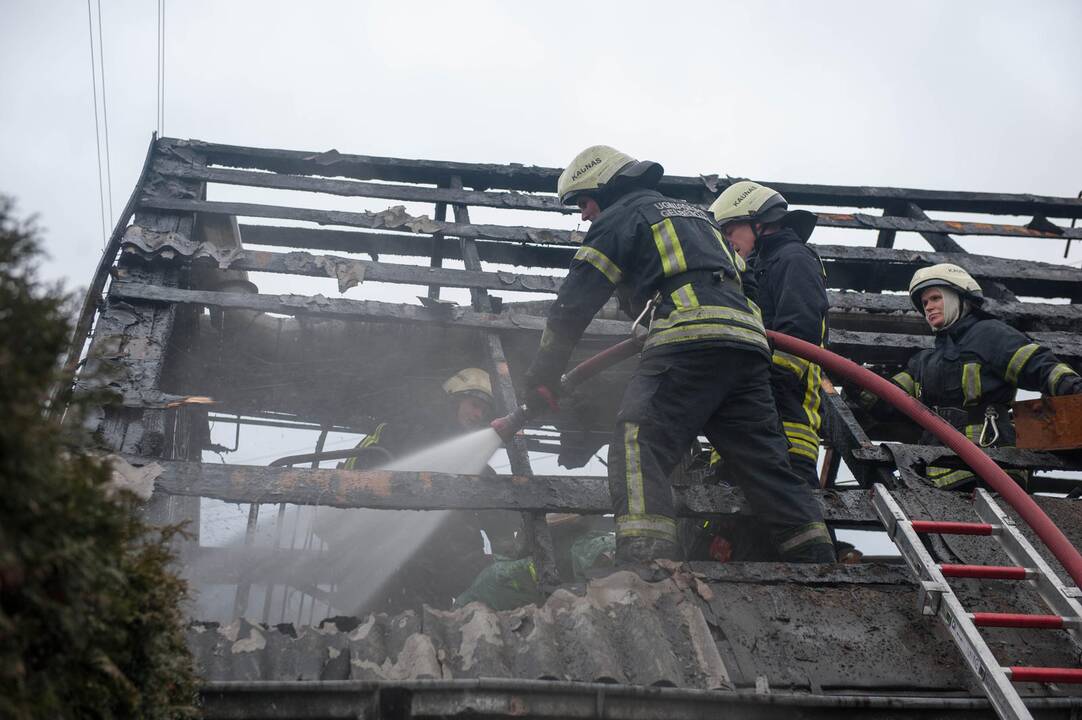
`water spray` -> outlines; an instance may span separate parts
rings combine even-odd
[[[579,364],[562,376],[560,386],[561,395],[572,391],[584,381],[606,369],[640,352],[642,347],[642,340],[633,336],[602,351]],[[543,413],[543,409],[529,408],[524,403],[509,414],[492,421],[490,425],[505,443],[524,428],[529,421]],[[541,387],[537,389],[553,410],[558,409],[555,397],[548,388]]]

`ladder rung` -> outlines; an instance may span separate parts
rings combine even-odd
[[[1013,682],[1041,682],[1072,683],[1082,683],[1082,668],[1028,667],[1013,666],[1001,668]]]
[[[995,566],[948,564],[943,564],[938,566],[944,576],[948,577],[1017,580],[1022,580],[1035,576],[1035,571],[1019,566]]]
[[[993,535],[998,528],[988,523],[982,523],[951,521],[940,521],[912,520],[911,524],[914,531],[918,533],[930,533],[964,535]]]
[[[975,625],[983,627],[1005,627],[1047,629],[1060,629],[1069,624],[1078,624],[1078,618],[1066,618],[1056,615],[1050,615],[1011,613],[976,612],[969,615]]]

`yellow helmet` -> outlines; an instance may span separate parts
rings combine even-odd
[[[650,161],[640,161],[609,146],[595,144],[579,153],[558,178],[557,191],[561,203],[570,205],[575,203],[580,195],[598,192],[610,186],[616,178],[624,179],[631,185],[646,187],[655,187],[660,180],[664,171],[660,164]]]
[[[950,288],[958,292],[961,296],[974,302],[979,305],[984,301],[982,289],[975,279],[964,269],[956,264],[942,263],[917,270],[912,277],[909,286],[909,293],[911,300],[918,311],[923,311],[920,295],[922,291],[930,287],[939,286]]]
[[[479,368],[472,367],[463,369],[443,383],[442,388],[449,395],[468,394],[485,400],[491,404],[493,400],[490,377],[487,372]]]
[[[789,211],[786,199],[777,191],[752,181],[740,181],[732,184],[722,192],[709,208],[719,226],[723,228],[732,223],[741,222],[780,223],[791,228],[806,242],[809,238],[817,222],[817,216],[813,213],[803,210]]]

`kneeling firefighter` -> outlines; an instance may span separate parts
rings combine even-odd
[[[823,347],[827,339],[827,314],[829,303],[826,291],[826,273],[820,257],[807,243],[817,222],[816,214],[803,210],[788,210],[787,200],[777,191],[750,181],[739,181],[725,189],[710,208],[722,232],[747,263],[755,281],[755,301],[760,306],[764,327]],[[819,488],[818,464],[821,420],[821,367],[804,359],[775,349],[772,354],[770,379],[774,398],[789,444],[789,458],[792,468],[812,487]]]
[[[1016,434],[1008,412],[1018,388],[1054,395],[1082,394],[1082,378],[1073,368],[1058,360],[1052,352],[984,310],[983,290],[970,274],[958,265],[946,263],[919,269],[910,280],[909,293],[915,308],[923,314],[935,336],[935,347],[918,352],[909,359],[905,370],[891,377],[894,383],[929,407],[981,448],[1013,446]],[[945,489],[965,489],[973,486],[978,479],[967,469],[928,467],[927,476],[932,485]],[[876,397],[864,391],[859,400],[864,407],[879,415],[890,413]],[[933,436],[925,432],[921,444],[937,444]],[[1025,487],[1027,473],[1010,472]]]
[[[649,330],[639,364],[624,394],[609,452],[609,479],[615,517],[617,561],[626,563],[680,557],[669,474],[700,431],[705,433],[733,471],[753,509],[766,524],[781,556],[792,561],[827,562],[835,560],[830,537],[809,487],[788,467],[787,446],[769,388],[770,351],[761,320],[743,293],[740,277],[744,264],[706,213],[684,201],[667,198],[654,189],[664,173],[658,162],[641,162],[608,146],[593,146],[580,153],[560,176],[557,189],[562,203],[577,205],[591,226],[550,309],[538,353],[527,374],[527,406],[545,407],[545,394],[537,389],[558,390],[562,371],[590,320],[616,290],[638,310],[651,304]]]

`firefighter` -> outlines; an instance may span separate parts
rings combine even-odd
[[[909,293],[916,310],[921,311],[935,336],[935,347],[920,351],[910,358],[905,370],[893,376],[892,381],[909,394],[918,399],[981,447],[1002,447],[1014,444],[1015,432],[1008,411],[1018,388],[1051,395],[1082,394],[1082,377],[1048,350],[985,311],[982,288],[967,271],[955,264],[945,263],[919,269],[910,280]],[[934,486],[945,489],[967,489],[976,483],[976,477],[967,469],[928,467],[927,477]],[[875,396],[864,391],[859,401],[869,410],[883,411]],[[935,437],[926,432],[921,439],[922,444],[936,444]],[[1026,474],[1011,473],[1025,485]]]
[[[756,285],[755,300],[760,308],[764,327],[824,347],[827,337],[827,314],[826,273],[819,255],[807,244],[817,221],[816,214],[802,210],[789,211],[786,199],[775,190],[750,181],[732,183],[709,207],[723,234],[746,261]],[[802,358],[774,349],[770,377],[774,398],[789,444],[789,461],[794,471],[813,487],[820,487],[817,469],[821,426],[820,367]]]
[[[467,589],[471,577],[490,565],[491,560],[485,555],[483,531],[494,552],[509,556],[518,553],[516,533],[521,527],[520,514],[496,510],[472,511],[439,512],[438,524],[426,528],[423,541],[410,556],[399,559],[398,566],[375,604],[361,609],[395,612],[410,608],[419,610],[422,604],[447,608],[455,596]],[[341,467],[351,470],[372,469],[459,434],[486,427],[493,417],[494,404],[489,373],[472,366],[461,370],[442,383],[443,401],[425,409],[425,415],[410,422],[382,422],[356,447],[366,452],[346,461]],[[330,544],[348,547],[357,541],[352,524],[338,522],[346,536],[323,536]],[[368,517],[394,517],[392,524],[409,524],[417,514],[409,511],[368,511]],[[363,584],[363,577],[352,580]]]
[[[789,469],[787,447],[769,388],[769,348],[761,320],[744,295],[739,274],[745,266],[704,211],[681,200],[668,199],[654,189],[664,173],[658,162],[641,162],[608,146],[593,146],[580,153],[560,176],[558,186],[560,201],[578,206],[590,229],[573,259],[558,296],[551,306],[538,353],[526,375],[528,407],[546,406],[546,397],[558,389],[561,374],[573,349],[593,316],[616,290],[650,320],[641,360],[624,394],[609,451],[609,479],[615,516],[617,562],[626,563],[680,557],[669,474],[700,431],[704,431],[742,486],[750,504],[766,524],[781,556],[791,561],[828,562],[835,558],[828,531],[809,487]]]
[[[448,402],[442,413],[438,411],[429,414],[429,422],[405,424],[382,422],[355,447],[366,452],[345,462],[342,467],[346,469],[370,469],[425,446],[440,438],[485,427],[494,417],[494,404],[489,373],[481,369],[472,367],[462,369],[442,384],[442,388]]]

